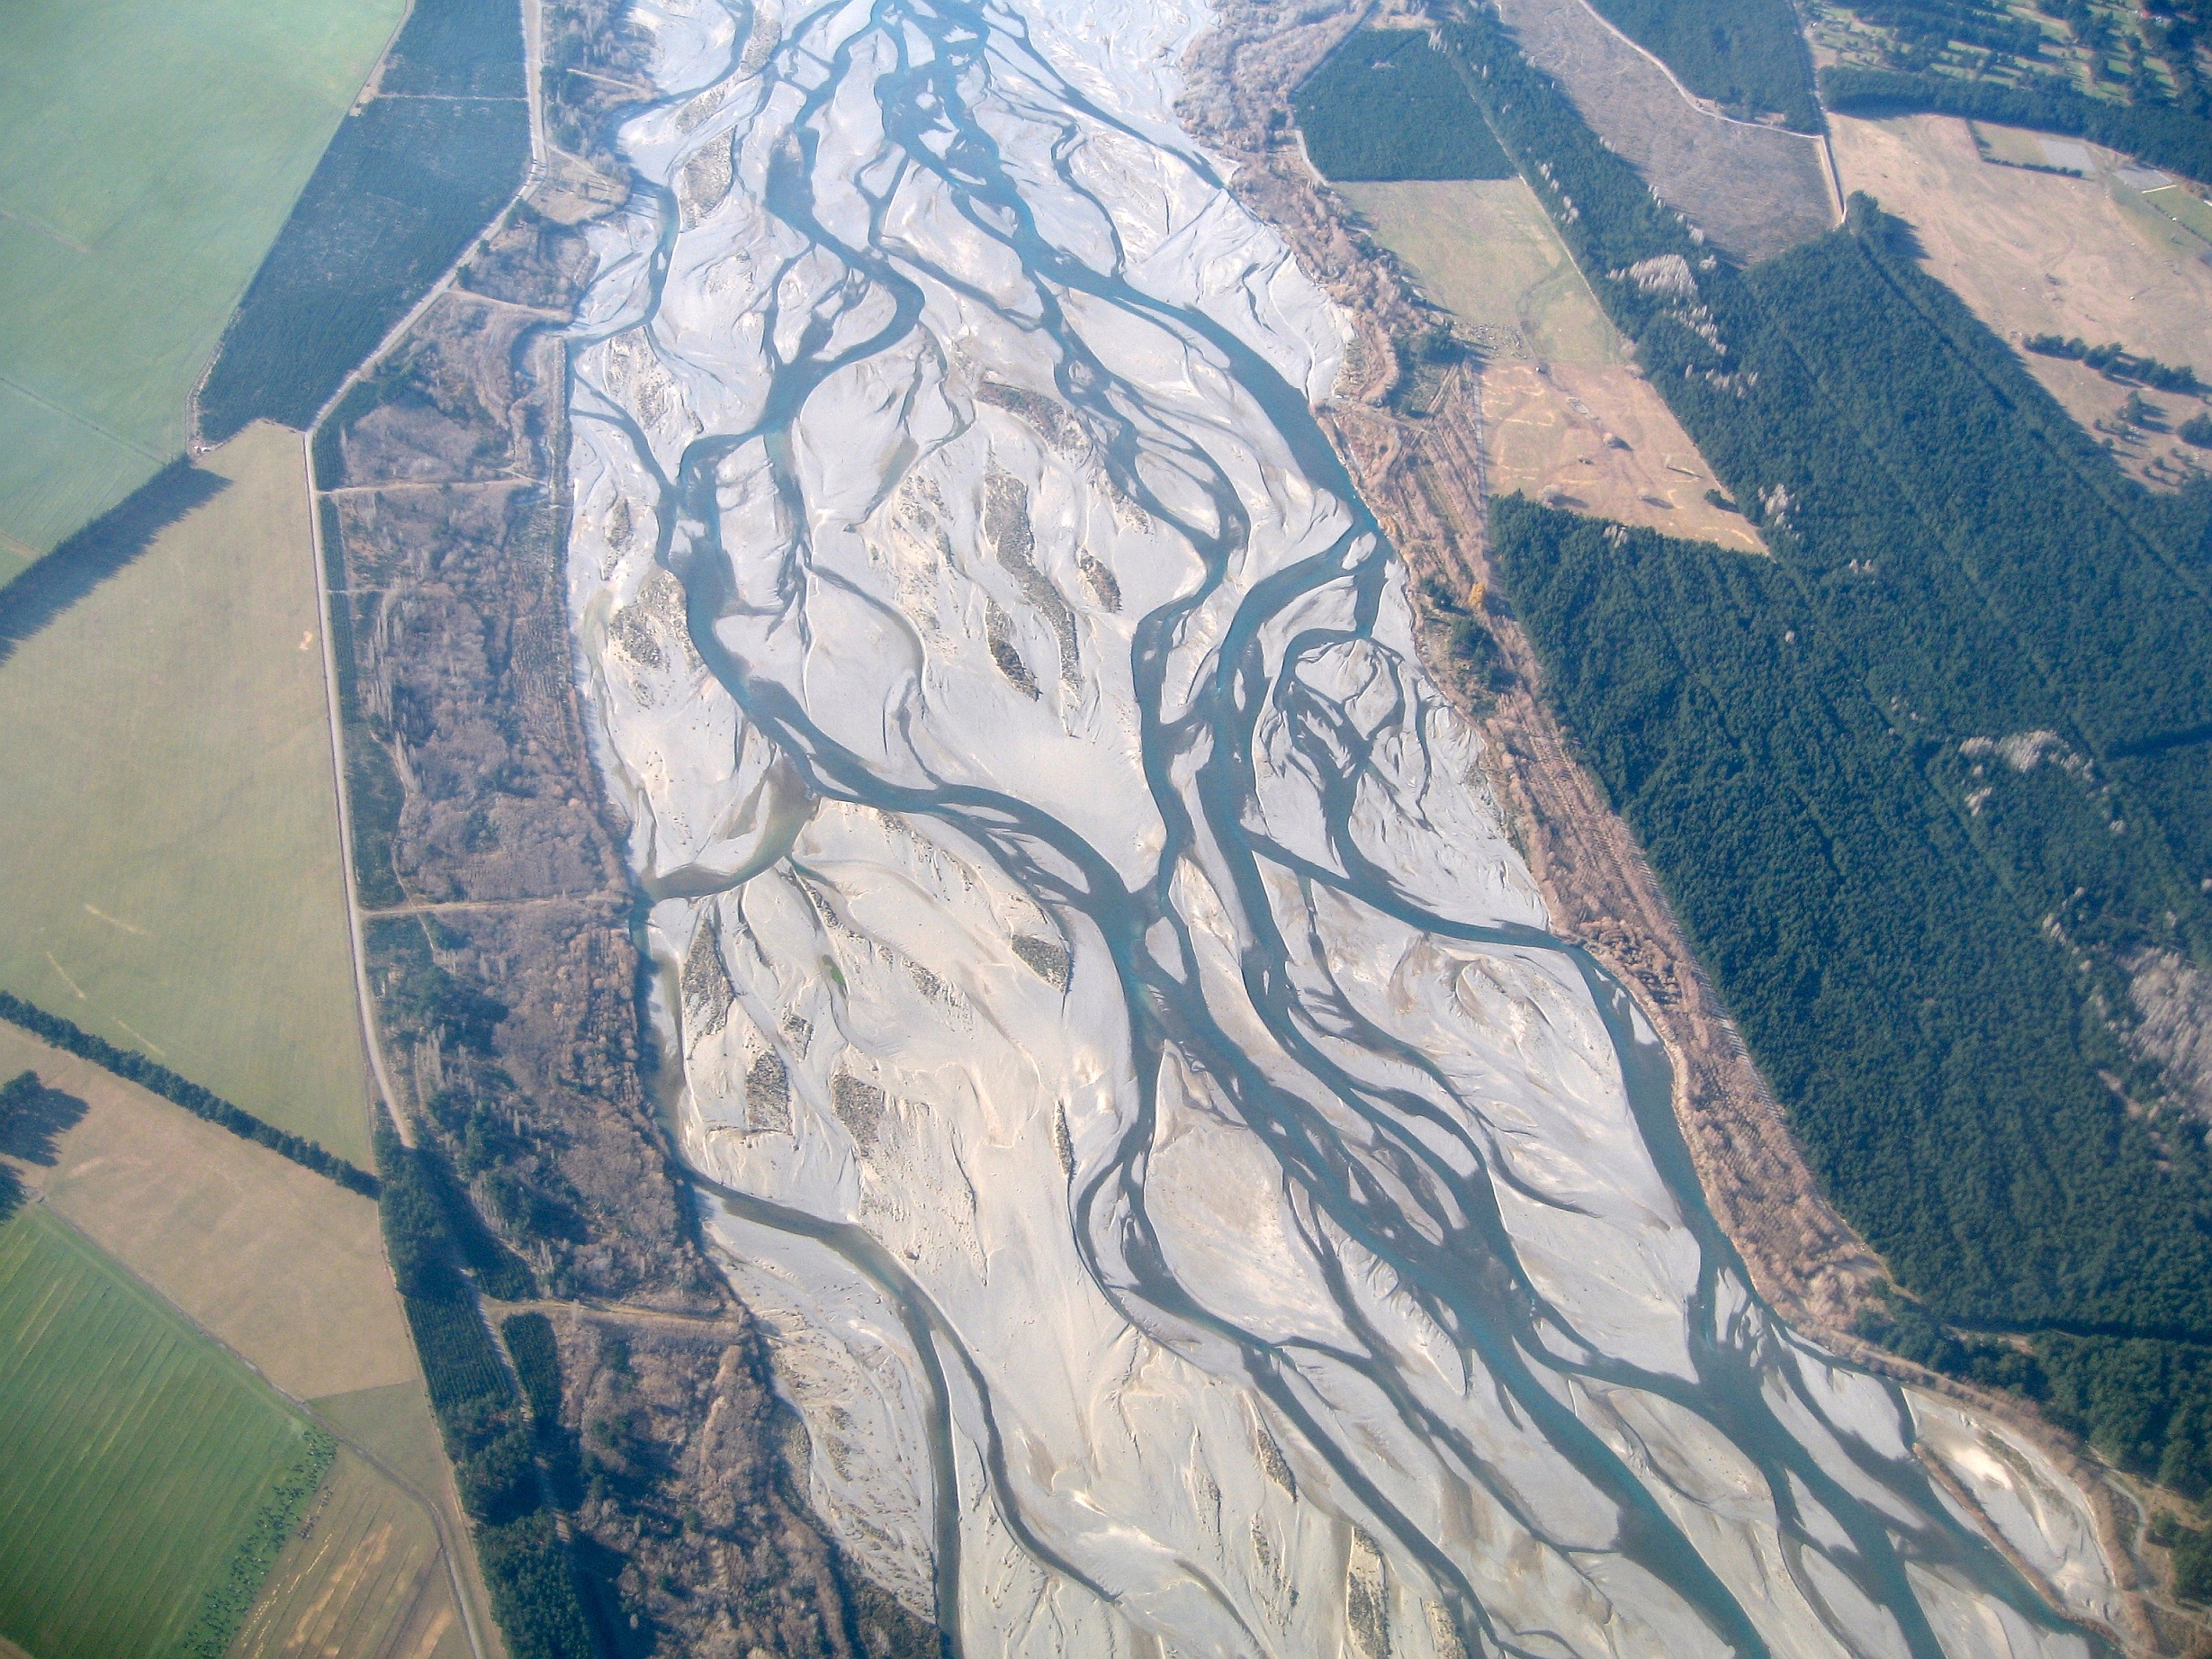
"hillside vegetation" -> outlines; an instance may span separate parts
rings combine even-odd
[[[2037,1332],[2040,1377],[2010,1377],[2129,1464],[2194,1492],[2212,1483],[2199,1354],[2212,1339],[2212,1164],[2200,1126],[2180,1114],[2119,1037],[2131,1008],[2122,959],[2147,946],[2204,960],[2212,940],[2200,801],[2188,799],[2212,721],[2208,492],[2161,500],[2128,482],[1954,296],[1919,270],[1906,228],[1859,198],[1844,230],[1744,274],[1713,258],[1488,22],[1479,20],[1446,39],[1650,375],[1775,551],[1768,563],[1506,500],[1495,517],[1498,570],[1587,760],[1647,851],[1829,1191],[1940,1330]]]
[[[1593,0],[1596,10],[1625,34],[1660,59],[1690,90],[1740,116],[1776,115],[1795,131],[1815,133],[1822,124],[1814,95],[1812,66],[1790,0],[1713,0],[1690,7],[1667,0]]]
[[[1848,0],[1827,8],[1815,26],[1814,39],[1839,58],[1819,76],[1824,103],[1839,112],[1868,115],[1924,111],[2079,136],[2203,181],[2212,181],[2212,20],[2208,0],[2174,0],[2143,9],[2084,0],[2041,0],[2033,13],[1991,0]]]
[[[1362,29],[1347,37],[1296,93],[1293,104],[1311,161],[1332,182],[1511,178],[1515,172],[1452,68],[1432,47],[1425,32],[1398,29]]]

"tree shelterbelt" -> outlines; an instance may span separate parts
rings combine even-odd
[[[1560,89],[1526,62],[1492,17],[1448,27],[1444,46],[1658,387],[1775,551],[1762,561],[1506,500],[1496,508],[1494,551],[1507,596],[1545,662],[1550,692],[1653,862],[1838,1205],[1885,1256],[1908,1295],[1873,1328],[1917,1357],[2035,1395],[2123,1462],[2194,1494],[2212,1488],[2212,1177],[2202,1125],[2163,1096],[2160,1074],[2128,1042],[2130,966],[2152,952],[2212,961],[2205,745],[2212,723],[2212,490],[2159,499],[2127,479],[1957,299],[1918,266],[1910,229],[1860,197],[1838,232],[1748,272],[1732,268],[1593,135]],[[1996,1331],[2032,1334],[2032,1355],[1993,1342]]]

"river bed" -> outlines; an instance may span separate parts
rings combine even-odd
[[[779,1382],[807,1424],[809,1496],[853,1558],[969,1655],[2077,1654],[2118,1611],[2082,1495],[2015,1437],[1836,1361],[1771,1317],[1705,1209],[1672,1122],[1666,1056],[1618,986],[1559,937],[1483,784],[1478,739],[1421,672],[1399,566],[1312,418],[1341,366],[1342,320],[1174,122],[1181,55],[1210,20],[1185,0],[895,0],[777,8],[645,0],[659,99],[625,126],[632,206],[593,230],[600,268],[572,338],[571,606],[595,745],[648,909],[667,1090],[715,1242],[775,1345]],[[1990,1525],[2064,1600],[2053,1608],[1983,1531]],[[1930,1478],[1924,1450],[1977,1497],[1973,1514]]]

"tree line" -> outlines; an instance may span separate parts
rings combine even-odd
[[[2172,104],[2119,103],[2092,96],[2040,79],[2022,86],[1929,72],[1919,73],[1836,64],[1819,71],[1820,95],[1829,110],[1866,116],[1925,112],[2078,136],[2202,182],[2212,183],[2212,121],[2191,110]]]
[[[376,1177],[308,1139],[277,1128],[142,1055],[119,1047],[10,993],[0,992],[0,1017],[34,1034],[51,1046],[85,1059],[242,1138],[252,1141],[353,1191],[373,1198],[379,1195]]]
[[[476,1294],[489,1276],[507,1296],[535,1294],[527,1268],[492,1240],[432,1148],[404,1146],[388,1117],[380,1113],[374,1139],[382,1183],[382,1220],[388,1252],[463,1505],[474,1524],[479,1557],[497,1617],[513,1659],[595,1659],[597,1645],[550,1508],[522,1398],[484,1321]]]
[[[2021,344],[2028,352],[2080,362],[2112,381],[2148,385],[2155,390],[2194,395],[2206,390],[2190,365],[2167,365],[2149,356],[2128,353],[2118,341],[2093,347],[2081,338],[2047,333],[2027,337]]]

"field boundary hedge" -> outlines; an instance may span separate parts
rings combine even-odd
[[[2122,104],[2061,89],[2028,89],[1942,76],[1831,65],[1820,71],[1819,83],[1824,104],[1837,113],[1871,117],[1902,113],[1931,113],[2082,137],[2205,183],[2212,183],[2212,123],[2173,107]]]
[[[375,1199],[381,1191],[377,1177],[309,1139],[278,1128],[142,1055],[117,1046],[12,994],[0,991],[0,1016],[58,1049],[89,1061],[241,1138],[251,1141],[362,1195]]]
[[[180,1659],[221,1659],[257,1598],[263,1582],[292,1535],[308,1501],[320,1486],[336,1457],[337,1440],[325,1430],[310,1428],[301,1456],[277,1483],[269,1498],[251,1520],[221,1580],[210,1588],[197,1620],[175,1651]]]

